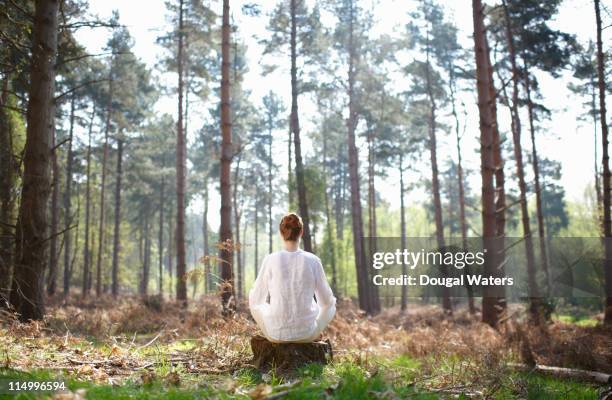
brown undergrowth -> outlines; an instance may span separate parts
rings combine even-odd
[[[26,370],[40,368],[64,370],[73,375],[96,381],[115,383],[136,374],[146,381],[148,371],[165,366],[179,366],[182,372],[216,375],[227,375],[249,366],[251,355],[248,340],[258,331],[244,304],[239,304],[239,312],[230,318],[222,318],[218,299],[212,295],[191,301],[188,309],[181,308],[179,304],[154,298],[126,297],[116,301],[106,297],[89,300],[70,298],[67,302],[51,301],[44,322],[19,323],[9,314],[0,314],[0,366]],[[389,308],[376,317],[367,317],[347,299],[338,303],[338,313],[326,332],[333,345],[336,359],[347,359],[374,370],[381,361],[405,356],[419,360],[419,379],[429,380],[432,387],[450,385],[459,380],[469,380],[476,386],[493,385],[498,375],[506,373],[507,361],[521,361],[520,341],[527,342],[535,360],[541,364],[583,368],[612,373],[612,331],[602,327],[587,328],[556,322],[541,330],[521,328],[526,333],[520,337],[516,335],[518,322],[512,320],[497,331],[462,310],[449,317],[436,306],[414,306],[404,313]]]

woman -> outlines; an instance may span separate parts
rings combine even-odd
[[[313,254],[299,249],[299,243],[303,233],[303,224],[301,219],[295,212],[284,216],[280,223],[280,232],[284,243],[283,250],[270,254],[263,260],[262,267],[249,295],[249,305],[253,317],[267,339],[273,342],[311,342],[318,338],[335,314],[335,306],[336,300],[326,279],[320,259]]]

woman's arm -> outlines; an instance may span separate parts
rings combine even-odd
[[[267,263],[268,257],[265,257],[262,263],[262,266],[251,290],[249,294],[249,307],[260,305],[266,302],[268,294],[268,290]]]
[[[320,260],[317,259],[317,264],[315,267],[315,293],[318,305],[319,305],[322,311],[328,309],[336,304],[336,300],[326,278],[324,270]]]

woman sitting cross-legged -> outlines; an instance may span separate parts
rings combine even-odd
[[[280,224],[280,230],[284,243],[284,249],[266,256],[249,296],[249,304],[252,316],[266,338],[272,342],[311,342],[317,339],[335,315],[336,307],[336,300],[327,281],[320,259],[316,255],[299,249],[299,243],[303,233],[303,226],[301,218],[293,212],[283,217]]]

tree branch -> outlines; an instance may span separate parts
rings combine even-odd
[[[92,84],[109,81],[108,77],[101,79],[89,81],[84,82],[66,91],[55,97],[54,100],[56,103],[58,102],[64,97],[72,93],[81,88]]]

